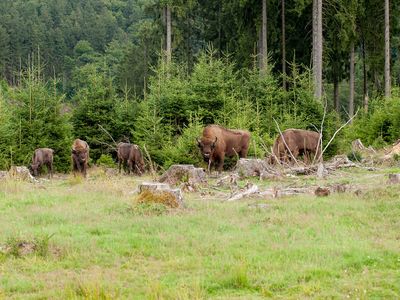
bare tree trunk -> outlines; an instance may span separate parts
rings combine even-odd
[[[261,33],[262,31],[261,42],[261,52],[260,59],[261,57],[260,64],[260,72],[264,72],[267,66],[267,8],[266,1],[268,0],[262,0],[262,26]]]
[[[352,118],[354,114],[354,98],[355,78],[355,58],[354,47],[354,43],[351,43],[350,54],[350,76],[349,85],[350,83],[349,92],[350,90],[349,99],[349,118]]]
[[[385,0],[385,68],[384,72],[385,76],[385,97],[390,97],[391,95],[391,87],[390,66],[390,36],[389,9],[389,0]]]
[[[340,107],[339,90],[339,83],[337,78],[336,75],[333,82],[334,88],[333,94],[334,102],[334,106],[337,113],[340,113]]]
[[[171,10],[169,6],[166,6],[166,53],[167,63],[170,63],[171,61],[172,54],[171,39],[172,34],[171,33]]]
[[[363,36],[362,39],[362,49],[363,67],[363,91],[364,109],[366,113],[368,110],[369,101],[368,90],[367,79],[366,62],[366,58],[365,41]]]
[[[323,42],[322,37],[322,0],[313,0],[313,66],[314,88],[314,96],[318,99],[322,99],[322,46]]]
[[[283,89],[285,90],[287,89],[286,80],[286,37],[285,18],[285,0],[280,0],[282,1],[281,6],[281,12],[282,32],[282,70],[283,82],[282,80]]]

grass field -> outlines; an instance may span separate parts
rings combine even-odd
[[[331,177],[328,182],[344,182],[363,185],[361,196],[353,193],[336,194],[323,198],[307,195],[273,199],[247,199],[236,202],[224,202],[220,192],[211,190],[185,195],[186,209],[168,210],[161,206],[135,206],[133,192],[142,178],[118,176],[110,178],[93,173],[87,181],[70,178],[56,179],[35,184],[15,181],[0,181],[0,243],[2,249],[0,256],[0,298],[13,299],[259,299],[267,298],[280,299],[400,299],[400,186],[386,186],[385,173],[396,170],[370,172],[353,170]],[[258,183],[263,186],[304,185],[315,183],[315,179],[304,177]],[[25,255],[10,249],[23,242],[37,245],[32,254]],[[266,208],[254,208],[248,203],[267,203]]]

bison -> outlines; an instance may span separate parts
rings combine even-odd
[[[208,171],[210,172],[212,164],[215,166],[219,173],[222,171],[224,163],[225,156],[230,157],[237,155],[241,158],[246,158],[249,147],[250,137],[250,132],[243,130],[237,130],[227,129],[217,125],[210,125],[204,128],[201,139],[197,139],[198,145],[201,151],[203,158],[208,164]]]
[[[312,131],[297,129],[287,129],[281,134],[277,137],[274,143],[273,148],[272,154],[270,159],[271,164],[277,160],[281,161],[288,162],[292,156],[296,159],[299,155],[303,155],[307,156],[311,154],[314,154],[315,159],[319,160],[321,155],[321,151],[320,142],[321,136],[319,133]]]
[[[34,153],[32,159],[31,169],[33,174],[35,177],[39,175],[42,165],[46,165],[50,178],[52,178],[53,172],[53,158],[54,150],[49,148],[39,148],[34,151]]]
[[[119,173],[121,173],[121,169],[123,165],[127,166],[127,170],[128,174],[131,172],[136,173],[140,175],[144,172],[144,162],[142,154],[139,147],[133,144],[120,142],[117,146],[117,154],[119,166]]]
[[[77,139],[73,142],[71,154],[73,171],[75,176],[78,172],[81,173],[85,178],[87,174],[88,163],[89,159],[89,146],[86,141],[80,140],[81,139]]]

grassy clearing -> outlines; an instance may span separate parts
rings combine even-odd
[[[286,299],[313,298],[350,298],[354,299],[387,298],[400,298],[400,187],[384,185],[386,170],[376,173],[354,170],[341,173],[321,183],[343,182],[368,187],[360,197],[353,194],[334,194],[328,197],[300,196],[280,199],[244,200],[234,203],[218,202],[219,193],[211,191],[204,198],[198,194],[185,194],[187,209],[173,210],[157,205],[132,206],[135,196],[131,193],[143,178],[125,177],[107,177],[94,174],[87,182],[68,178],[37,184],[8,181],[0,181],[0,244],[5,245],[11,240],[36,241],[41,245],[40,251],[22,256],[0,253],[0,298],[22,299],[113,299],[118,298],[143,299],[261,299],[266,297]],[[303,185],[316,184],[315,179],[303,177],[272,182],[264,181],[261,186]],[[267,209],[248,207],[253,202],[268,203]]]

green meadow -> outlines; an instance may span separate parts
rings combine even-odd
[[[310,194],[280,198],[253,198],[232,202],[223,202],[230,195],[207,187],[197,193],[184,193],[186,208],[172,210],[160,205],[136,205],[134,201],[137,185],[146,178],[122,176],[107,177],[101,174],[91,174],[87,180],[75,179],[67,176],[33,183],[6,180],[0,181],[0,298],[11,299],[279,299],[400,299],[400,186],[386,186],[386,174],[391,170],[371,172],[364,171],[344,172],[320,183],[343,182],[360,185],[361,193],[348,192],[320,198]],[[309,176],[272,181],[253,181],[261,187],[316,184],[316,180]],[[259,207],[253,204],[266,204]]]

